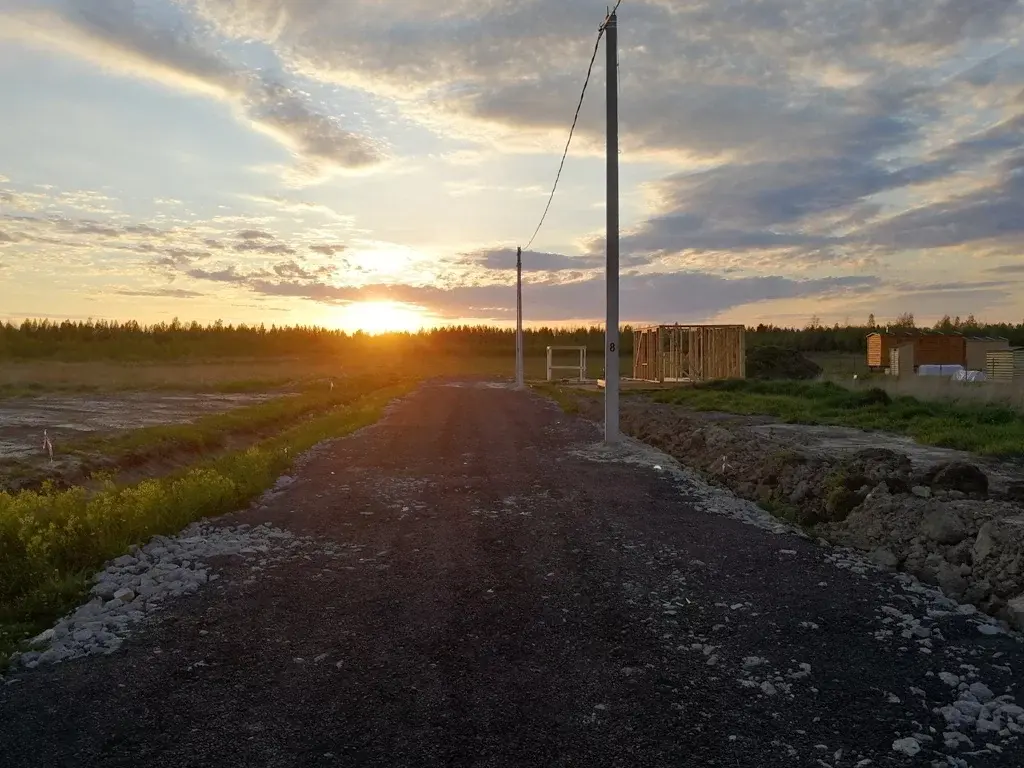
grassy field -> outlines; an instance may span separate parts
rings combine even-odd
[[[278,358],[197,361],[124,363],[111,361],[73,362],[45,360],[5,361],[0,364],[0,397],[29,396],[57,392],[74,394],[132,391],[178,391],[224,393],[264,392],[277,389],[290,390],[300,389],[343,376],[361,373],[413,375],[417,376],[467,374],[513,376],[514,357],[504,354],[461,356],[375,356],[356,359]],[[527,378],[542,380],[546,375],[545,356],[531,355],[524,358]],[[599,350],[588,355],[588,375],[596,379],[603,371],[603,360]],[[573,353],[562,353],[561,362],[573,362]],[[624,371],[632,363],[628,360],[623,360]]]
[[[402,373],[425,375],[464,372],[494,373],[509,372],[512,363],[505,357],[486,357],[465,359],[440,357],[430,361],[380,358],[352,360],[301,358],[281,358],[222,361],[189,361],[173,364],[159,362],[123,363],[106,361],[74,362],[39,360],[4,362],[0,367],[0,396],[29,396],[54,392],[93,393],[154,390],[223,393],[263,392],[280,389],[291,390],[306,388],[313,384],[359,373],[387,374]]]
[[[928,400],[907,396],[890,397],[885,391],[873,386],[851,388],[828,382],[783,382],[723,381],[657,393],[654,397],[657,401],[677,404],[698,410],[769,415],[790,423],[825,424],[879,430],[910,436],[920,443],[969,451],[988,456],[1019,456],[1024,454],[1024,414],[1007,405]]]

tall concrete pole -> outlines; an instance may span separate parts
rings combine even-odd
[[[521,389],[525,388],[524,363],[523,334],[522,297],[522,249],[520,246],[517,250],[517,318],[516,341],[516,385],[517,389]]]
[[[605,443],[613,443],[619,440],[619,395],[620,381],[619,348],[619,179],[618,156],[618,73],[617,50],[617,15],[613,13],[605,20],[605,34],[607,61],[607,164],[606,305],[605,386]]]

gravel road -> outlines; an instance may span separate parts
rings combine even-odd
[[[210,561],[221,577],[171,604],[112,653],[17,672],[0,685],[0,765],[23,766],[715,766],[1019,766],[1024,764],[1024,644],[925,587],[773,526],[754,507],[699,483],[652,451],[633,445],[612,453],[598,447],[599,430],[534,395],[483,382],[437,381],[399,402],[379,424],[327,446],[305,461],[288,489],[216,525],[270,524],[301,536],[285,558],[250,552]]]

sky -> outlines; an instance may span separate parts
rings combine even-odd
[[[514,324],[516,247],[527,245],[545,207],[608,2],[600,0],[0,0],[0,320],[30,317],[301,324],[376,331],[458,323]],[[619,11],[621,316],[626,322],[776,323],[887,321],[907,311],[926,323],[948,314],[1019,323],[1024,315],[1024,0],[624,0]],[[527,324],[572,325],[602,321],[605,310],[605,57],[602,43],[569,157],[546,222],[524,257],[524,310]]]

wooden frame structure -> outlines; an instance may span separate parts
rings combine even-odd
[[[746,378],[746,363],[745,325],[680,325],[676,324],[645,327],[634,329],[634,350],[633,379],[661,383],[670,382],[695,382],[719,379]]]
[[[576,380],[581,381],[587,381],[587,346],[547,346],[547,353],[546,377],[549,382],[554,380],[553,372],[559,370],[576,371]],[[554,351],[574,351],[578,353],[578,362],[573,365],[554,365]]]

